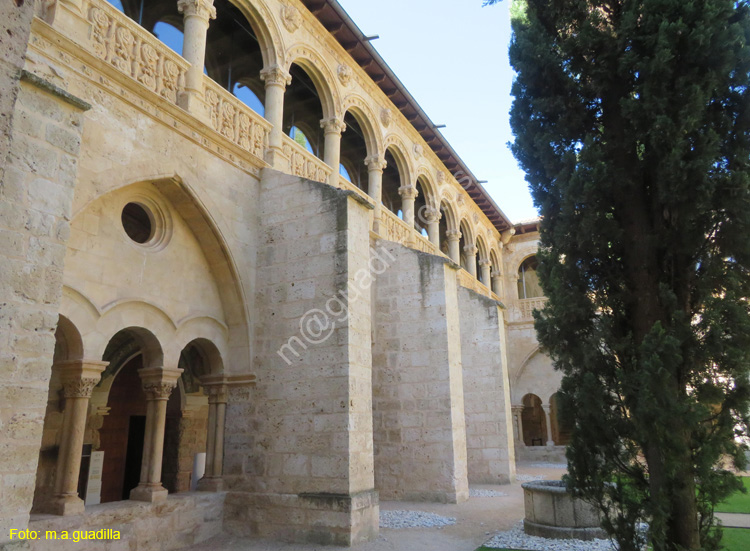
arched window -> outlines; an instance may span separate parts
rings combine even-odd
[[[341,160],[342,166],[350,167],[351,170],[345,169],[347,173],[344,177],[350,182],[366,193],[368,190],[368,172],[365,166],[365,161],[368,155],[367,145],[362,128],[357,117],[350,112],[346,112],[344,120],[346,131],[342,134],[341,145]]]
[[[518,293],[519,299],[528,299],[532,298],[543,297],[544,295],[540,285],[537,273],[538,262],[535,255],[526,259],[519,268],[518,275]]]
[[[163,21],[158,21],[154,26],[153,33],[158,39],[178,54],[182,55],[184,42],[184,32],[170,23]]]

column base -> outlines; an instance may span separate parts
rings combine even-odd
[[[62,516],[69,516],[81,514],[85,511],[85,505],[83,500],[78,497],[78,495],[70,495],[68,494],[55,496],[46,509],[47,509],[50,514]]]
[[[265,150],[264,159],[273,169],[281,172],[285,172],[289,170],[289,159],[284,155],[283,150],[279,147],[270,146]]]
[[[152,503],[166,501],[169,492],[160,484],[141,484],[131,491],[129,496],[130,500],[148,502]]]
[[[555,446],[555,442],[553,441],[547,441],[546,444],[547,447],[553,447]]]
[[[197,490],[203,492],[219,492],[223,491],[223,479],[219,477],[205,477],[205,476],[199,480],[197,486]]]

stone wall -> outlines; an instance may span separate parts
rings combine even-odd
[[[462,502],[468,498],[463,384],[461,370],[461,349],[456,277],[454,269],[444,258],[414,251],[394,243],[383,244],[393,258],[384,271],[377,274],[375,297],[375,339],[373,345],[373,410],[375,445],[376,488],[384,499],[421,500],[448,502]]]
[[[461,338],[468,461],[468,478],[471,483],[507,483],[513,481],[515,474],[515,464],[509,383],[506,366],[507,362],[504,339],[504,325],[502,311],[497,302],[459,286],[458,297],[460,313]]]
[[[267,169],[262,173],[257,291],[256,355],[257,388],[246,392],[230,392],[226,423],[225,477],[230,493],[227,500],[227,528],[236,533],[268,536],[289,540],[349,545],[377,534],[378,508],[373,485],[371,400],[370,313],[369,292],[356,292],[358,276],[369,273],[369,208],[352,193]]]
[[[25,72],[20,88],[12,124],[11,137],[0,189],[0,543],[8,538],[9,528],[23,528],[26,524],[34,493],[35,475],[40,445],[61,295],[65,249],[70,230],[71,208],[75,186],[85,103]],[[24,18],[11,17],[22,29]],[[3,26],[10,21],[3,17]],[[9,4],[4,2],[3,13]]]
[[[107,551],[170,551],[198,544],[222,533],[222,519],[225,494],[189,493],[170,497],[166,502],[155,504],[130,501],[116,502],[98,506],[79,516],[67,517],[41,516],[29,523],[29,529],[39,532],[39,539],[27,542],[29,551],[79,551],[83,548]],[[98,531],[105,529],[120,531],[120,540],[75,542],[72,538],[75,531]],[[47,530],[56,532],[58,539],[54,541],[46,539]],[[60,539],[64,530],[71,539],[66,540]]]

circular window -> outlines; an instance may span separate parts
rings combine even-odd
[[[135,242],[139,244],[145,244],[154,236],[154,228],[153,215],[143,206],[137,203],[130,202],[124,207],[122,212],[121,219],[123,227],[127,235]]]

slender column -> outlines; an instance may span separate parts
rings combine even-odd
[[[441,212],[437,209],[433,207],[428,207],[424,214],[427,225],[427,229],[430,242],[439,250],[440,248],[439,222],[442,216]]]
[[[403,186],[398,189],[402,200],[402,209],[404,221],[410,228],[415,229],[415,201],[417,194],[417,189],[412,186]]]
[[[78,483],[89,401],[94,388],[98,383],[108,362],[84,360],[57,363],[54,367],[60,374],[63,386],[65,399],[65,407],[63,418],[62,434],[58,456],[55,486],[55,494],[50,507],[51,514],[70,515],[82,513],[84,509],[84,502],[78,497]]]
[[[477,260],[476,258],[478,250],[476,246],[472,244],[468,244],[464,246],[464,252],[466,256],[467,260],[467,270],[473,277],[477,278]]]
[[[324,162],[333,168],[328,180],[329,185],[339,188],[340,151],[342,134],[346,129],[346,124],[340,119],[334,117],[323,120],[319,123],[324,130],[325,139],[324,144]]]
[[[154,502],[166,500],[167,490],[162,487],[161,480],[163,450],[167,403],[181,373],[182,369],[162,368],[145,368],[138,371],[140,375],[147,402],[147,409],[146,430],[140,484],[130,492],[130,500]]]
[[[269,149],[266,155],[266,161],[275,168],[282,169],[281,163],[283,158],[282,152],[284,103],[285,88],[293,82],[290,74],[280,66],[275,65],[261,71],[260,76],[265,83],[265,119],[273,125],[269,137]]]
[[[461,232],[458,230],[448,230],[446,234],[447,239],[449,247],[449,256],[455,263],[460,265],[460,246]]]
[[[491,262],[487,259],[481,259],[478,263],[480,267],[481,271],[481,279],[484,285],[491,289]]]
[[[207,35],[210,20],[216,18],[216,10],[213,5],[213,0],[178,0],[177,4],[178,10],[184,16],[184,36],[182,56],[191,64],[186,74],[185,81],[185,92],[181,93],[179,100],[180,106],[204,120],[208,120],[208,111],[204,99],[204,75]]]
[[[375,202],[373,220],[373,231],[379,235],[381,231],[382,207],[382,180],[383,172],[387,165],[385,159],[378,155],[369,156],[364,162],[368,168],[368,193]]]
[[[546,418],[547,436],[547,440],[546,445],[550,447],[555,445],[553,438],[552,432],[551,415],[551,407],[548,405],[542,405],[543,409],[545,413]]]
[[[492,290],[497,296],[503,298],[503,290],[502,273],[496,270],[491,272]]]
[[[523,443],[523,433],[522,418],[522,414],[524,407],[515,405],[511,406],[514,423],[513,421],[514,434],[517,443]]]
[[[224,427],[226,414],[227,394],[227,385],[222,382],[204,382],[204,392],[208,395],[209,403],[209,413],[207,447],[207,458],[205,475],[198,483],[198,491],[222,491],[223,483]]]

